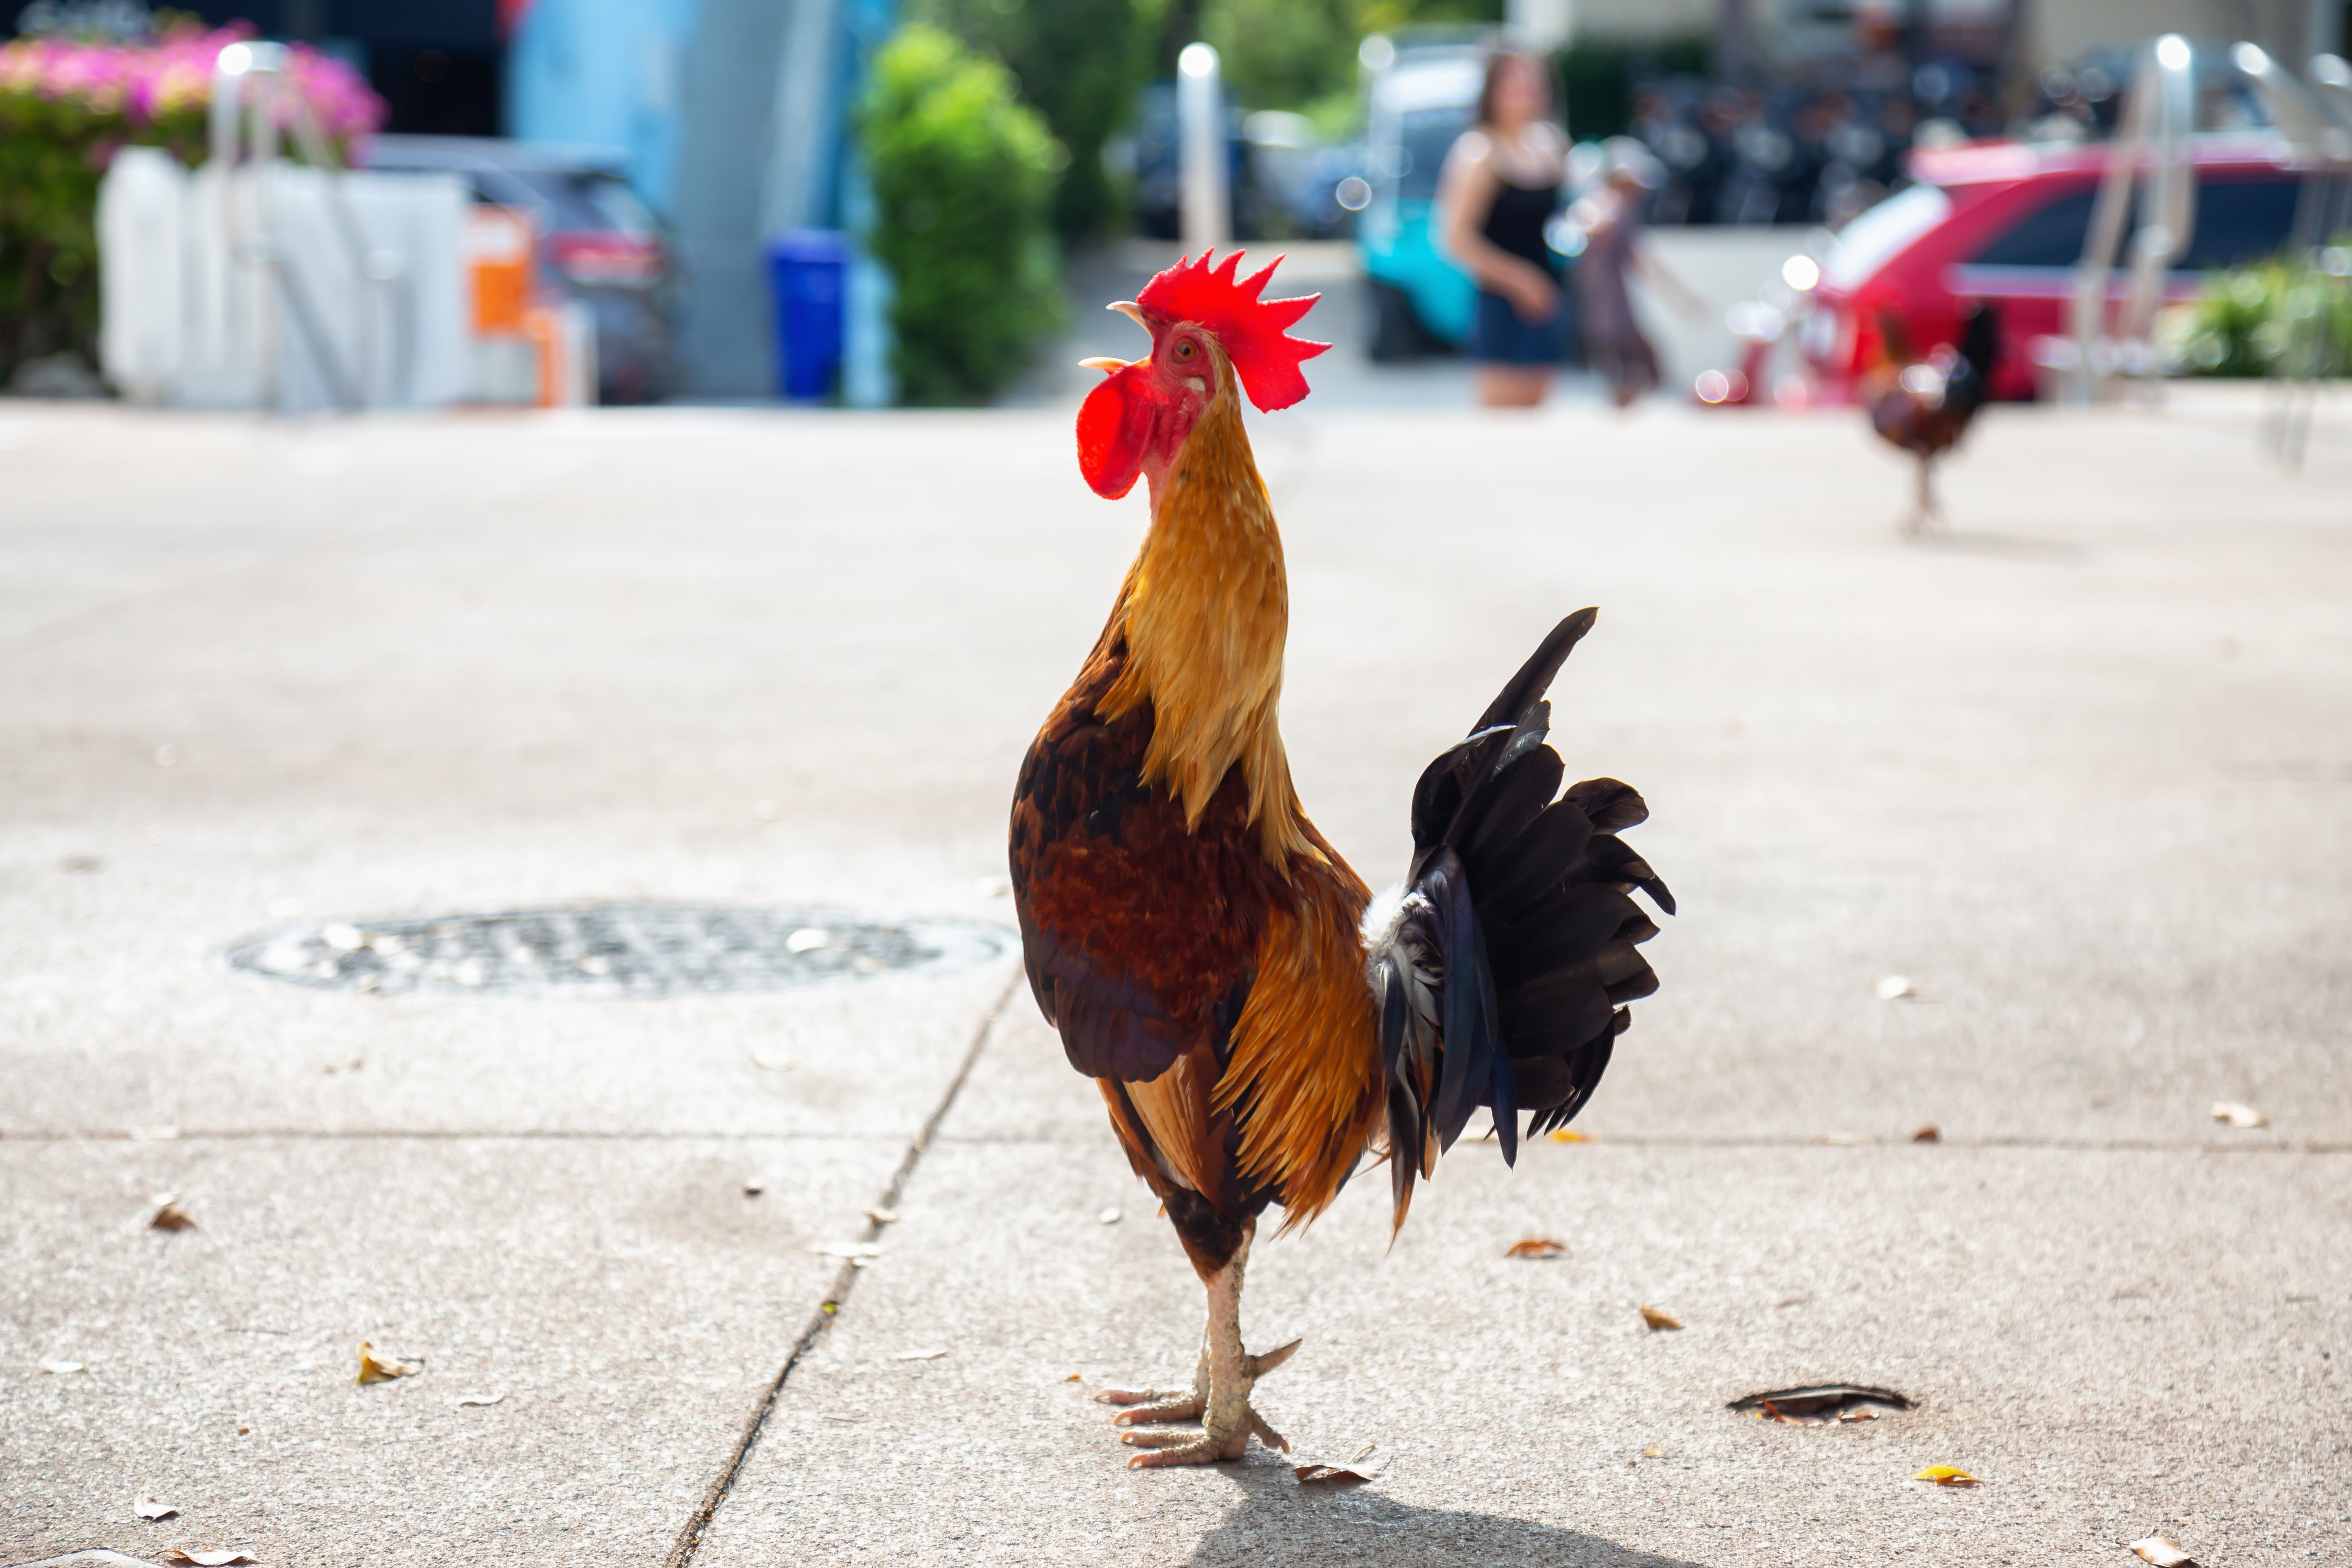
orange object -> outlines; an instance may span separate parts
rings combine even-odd
[[[472,329],[477,335],[523,333],[528,331],[525,319],[532,302],[534,235],[529,217],[512,207],[478,205],[469,210],[466,238],[466,254],[473,299]]]
[[[564,384],[564,337],[562,317],[557,310],[542,306],[530,309],[523,316],[522,330],[534,347],[538,367],[538,407],[548,408],[559,406],[562,402],[561,390]]]

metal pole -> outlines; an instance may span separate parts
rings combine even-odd
[[[1178,63],[1178,98],[1181,238],[1188,254],[1199,255],[1229,240],[1231,209],[1228,174],[1228,153],[1218,53],[1212,46],[1195,41],[1181,51]]]
[[[2068,324],[2075,350],[2068,378],[2066,402],[2082,405],[2096,401],[2104,371],[2099,360],[2106,352],[2107,310],[2112,270],[2129,209],[2137,165],[2145,149],[2157,98],[2155,61],[2149,58],[2139,69],[2100,184],[2086,230],[2085,247],[2074,274]]]
[[[2152,45],[2137,74],[2121,132],[2112,146],[2074,280],[2069,323],[2075,348],[2068,401],[2084,403],[2095,400],[2107,376],[2116,368],[2148,378],[2155,369],[2147,339],[2169,265],[2189,244],[2194,219],[2195,186],[2189,144],[2194,112],[2190,47],[2179,35],[2166,35]],[[2128,245],[2129,273],[2124,312],[2111,339],[2105,332],[2113,271],[2143,161],[2153,162],[2144,187],[2146,208]]]
[[[2160,98],[2155,134],[2156,164],[2146,198],[2150,208],[2133,237],[2126,309],[2118,334],[2126,371],[2140,380],[2143,393],[2152,398],[2157,388],[2157,371],[2150,338],[2170,264],[2186,250],[2193,233],[2196,189],[2189,142],[2195,110],[2190,47],[2177,34],[2159,38],[2153,52],[2160,73]]]

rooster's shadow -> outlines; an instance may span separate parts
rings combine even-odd
[[[1284,1466],[1252,1464],[1228,1472],[1241,1500],[1196,1543],[1183,1568],[1255,1568],[1273,1563],[1341,1563],[1356,1568],[1701,1568],[1691,1562],[1631,1548],[1600,1536],[1506,1516],[1408,1505],[1369,1487],[1343,1490],[1299,1489]]]

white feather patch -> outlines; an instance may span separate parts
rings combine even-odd
[[[1365,910],[1360,924],[1361,938],[1367,953],[1371,954],[1394,942],[1406,911],[1407,889],[1401,881],[1383,889],[1371,899]]]

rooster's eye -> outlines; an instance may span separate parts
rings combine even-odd
[[[1176,357],[1182,361],[1188,361],[1195,357],[1197,352],[1196,345],[1190,340],[1181,341],[1176,349]]]

